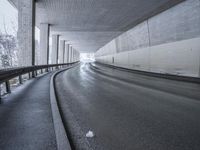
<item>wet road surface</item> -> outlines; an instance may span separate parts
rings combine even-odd
[[[184,82],[165,79],[146,76],[118,70],[95,64],[83,63],[82,64],[64,72],[59,74],[56,78],[56,89],[58,96],[58,101],[60,108],[63,121],[69,135],[69,138],[73,149],[115,150],[200,150],[200,85],[198,84]],[[90,130],[96,135],[92,138],[86,138],[85,134]]]
[[[12,93],[2,98],[3,103],[0,106],[0,150],[57,150],[56,140],[56,136],[54,131],[54,127],[51,108],[50,101],[50,79],[53,73],[48,73],[43,75],[42,75],[35,78],[27,81],[22,85],[13,90]]]

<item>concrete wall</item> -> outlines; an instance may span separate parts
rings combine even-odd
[[[132,69],[163,73],[175,74],[189,76],[200,77],[200,0],[187,0],[179,4],[170,9],[163,12],[143,22],[126,32],[121,35],[107,44],[103,47],[98,50],[95,55],[96,60],[100,62],[110,64],[127,68]]]

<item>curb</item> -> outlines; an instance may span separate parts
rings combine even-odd
[[[54,86],[54,79],[56,75],[60,73],[69,69],[73,68],[75,66],[70,66],[70,67],[60,70],[54,73],[51,78],[50,83],[50,101],[52,113],[53,119],[54,128],[56,137],[57,149],[58,150],[72,150],[66,131],[64,127],[63,123],[58,106],[56,95],[55,89]]]
[[[173,80],[186,82],[197,83],[199,84],[200,82],[200,78],[198,77],[181,76],[171,74],[167,74],[161,73],[151,72],[139,70],[130,69],[118,66],[108,64],[104,64],[99,62],[95,62],[95,63],[100,65],[109,67],[110,68],[117,69],[125,71],[132,73],[134,73],[148,76],[162,78]]]

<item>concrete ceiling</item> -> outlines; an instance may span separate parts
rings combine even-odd
[[[125,31],[133,27],[144,20],[168,8],[184,0],[37,0],[36,7],[36,23],[38,27],[40,23],[47,23],[51,24],[51,34],[60,34],[61,39],[64,39],[71,43],[73,47],[81,52],[94,52],[96,51],[114,38]]]

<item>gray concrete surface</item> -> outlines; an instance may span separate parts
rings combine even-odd
[[[200,0],[188,0],[181,3],[159,14],[148,19],[136,26],[114,39],[113,45],[117,45],[114,47],[112,47],[113,50],[110,49],[109,45],[102,47],[96,54],[97,56],[101,56],[116,53],[127,51],[134,50],[151,46],[174,42],[189,39],[200,37],[200,28],[199,30],[200,22]]]
[[[57,64],[58,62],[59,55],[58,57],[59,53],[59,38],[60,36],[56,34],[54,35],[52,35],[52,46],[51,53],[51,57],[50,61],[51,59],[51,64]]]
[[[188,39],[197,38],[195,37],[200,37],[200,27],[199,29],[200,23],[200,1],[198,0],[185,0],[187,1],[181,3],[166,11],[154,17],[150,18],[148,24],[149,24],[150,40],[150,44],[151,46],[156,45],[178,41]]]
[[[19,63],[18,61],[19,66],[26,66],[35,65],[35,25],[35,4],[33,0],[18,0],[16,1],[20,7],[18,7],[18,29],[17,34],[19,49],[19,54],[18,52],[19,58]]]
[[[52,32],[62,35],[60,37],[70,41],[74,48],[82,52],[94,52],[98,49],[103,46],[117,36],[127,30],[133,27],[147,18],[169,8],[182,1],[183,0],[161,0],[163,1],[155,0],[122,0],[103,0],[99,1],[91,0],[84,1],[80,0],[75,1],[73,0],[58,0],[56,1],[45,0],[41,1],[38,1],[38,22],[43,21],[49,21],[52,26]]]
[[[118,150],[192,150],[200,150],[200,121],[199,117],[200,111],[200,85],[197,84],[170,80],[135,74],[105,67],[97,65],[91,66],[87,63],[86,63],[58,75],[56,79],[56,88],[58,96],[58,102],[65,127],[70,135],[70,141],[73,146],[73,149]],[[89,130],[93,131],[96,136],[92,138],[86,138],[85,135]]]
[[[58,54],[59,56],[58,61],[59,59],[58,63],[62,63],[60,64],[64,63],[65,49],[65,40],[60,40],[59,45],[59,50]]]
[[[3,98],[3,102],[0,106],[0,150],[57,150],[56,143],[56,138],[55,134],[50,103],[50,94],[49,90],[50,86],[50,79],[52,74],[48,74],[43,76],[38,77],[33,80],[30,80],[26,82],[13,91],[12,94],[7,96]]]
[[[94,52],[120,34],[136,25],[144,20],[169,8],[184,0],[147,0],[149,1],[143,0],[99,0],[101,1],[89,0],[85,1],[79,0],[37,0],[36,3],[37,10],[36,15],[37,16],[36,21],[37,27],[42,23],[47,23],[51,24],[51,29],[53,32],[53,34],[60,34],[64,40],[68,40],[73,47],[79,51],[90,52]],[[22,1],[27,1],[25,0],[8,0],[15,4],[18,9],[22,7],[19,2]]]
[[[68,45],[65,41],[65,50],[64,63],[69,63],[69,43]]]
[[[185,0],[164,0],[160,1],[156,0],[147,0],[149,1],[141,0],[123,0],[125,1],[117,0],[103,0],[99,1],[89,0],[85,1],[79,0],[76,1],[72,0],[40,0],[36,1],[30,0],[8,0],[18,9],[19,15],[18,19],[19,27],[19,39],[20,51],[19,55],[20,61],[19,65],[28,65],[32,64],[35,65],[35,60],[43,61],[43,57],[48,49],[45,44],[47,43],[46,40],[47,34],[42,34],[41,38],[41,48],[43,48],[39,50],[39,59],[37,56],[38,54],[34,52],[34,32],[35,19],[37,27],[40,27],[40,25],[45,23],[51,25],[51,35],[53,35],[53,44],[50,58],[52,63],[57,63],[57,50],[54,38],[54,35],[60,35],[60,39],[66,41],[73,46],[73,48],[80,52],[96,52],[100,48],[110,41],[124,32],[130,29],[143,21],[172,7]],[[36,4],[36,19],[35,16],[35,2]],[[122,44],[126,44],[126,41],[123,41]],[[42,26],[41,28],[42,32],[43,30]],[[135,42],[135,39],[131,40]],[[44,61],[47,59],[45,57]],[[49,31],[45,31],[46,33]]]
[[[153,72],[173,74],[189,76],[200,77],[200,43],[199,45],[200,37],[200,0],[187,0],[159,14],[148,19],[114,39],[103,47],[98,50],[95,54],[96,60],[103,63],[113,64],[114,65],[124,67],[131,69],[142,70]],[[114,58],[114,62],[112,61]]]
[[[38,54],[39,54],[38,65],[47,64],[49,64],[49,39],[50,29],[50,25],[45,23],[41,23],[40,26],[40,48]]]

